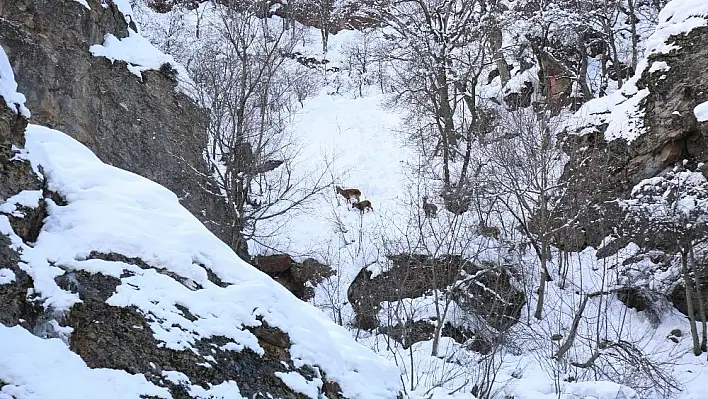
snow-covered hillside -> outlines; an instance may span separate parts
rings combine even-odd
[[[330,94],[323,94],[305,101],[303,108],[296,116],[293,129],[302,142],[309,143],[303,161],[303,170],[309,170],[307,161],[320,154],[341,154],[343,158],[334,164],[346,178],[340,180],[344,186],[360,188],[365,198],[373,200],[375,212],[360,215],[333,192],[291,221],[279,237],[267,244],[284,252],[318,257],[335,268],[339,274],[317,287],[314,304],[330,312],[335,321],[344,313],[344,322],[353,315],[347,303],[346,289],[362,267],[377,270],[387,266],[381,239],[397,240],[406,236],[410,221],[410,206],[419,207],[420,189],[410,177],[417,164],[416,155],[405,144],[403,114],[386,106],[386,97],[374,92],[359,98],[356,93]],[[529,316],[535,305],[535,299],[530,300],[522,312],[526,324],[515,327],[511,345],[497,353],[495,398],[539,399],[564,398],[638,398],[643,397],[624,386],[609,381],[641,379],[639,370],[615,370],[602,377],[567,365],[553,365],[551,358],[559,346],[548,337],[569,332],[578,307],[588,293],[613,290],[621,277],[618,272],[608,271],[609,262],[596,259],[594,248],[571,255],[566,287],[550,282],[545,305],[551,310],[543,321],[539,322]],[[612,339],[636,343],[650,358],[679,381],[681,399],[708,398],[704,382],[707,369],[704,361],[690,354],[690,338],[681,338],[678,344],[669,339],[676,329],[687,332],[689,328],[685,318],[674,309],[663,314],[660,325],[654,325],[650,315],[629,308],[615,297],[589,300],[584,311],[578,335],[589,337],[595,335],[597,318],[605,319],[600,325],[612,332]],[[439,358],[431,356],[431,341],[421,342],[407,350],[393,343],[384,335],[371,335],[354,330],[366,344],[398,364],[404,374],[405,384],[413,397],[449,397],[470,398],[471,383],[483,373],[479,369],[483,356],[469,352],[451,339],[443,339],[443,349]],[[670,5],[662,15],[662,21],[670,20],[678,25],[663,22],[657,33],[651,37],[649,55],[654,53],[659,41],[666,40],[667,32],[684,33],[685,20],[694,15],[705,15],[701,5],[684,4],[679,8],[689,11],[678,18]],[[577,121],[587,121],[587,110],[618,97],[634,84],[635,78],[613,96],[593,101],[578,112]],[[342,43],[355,39],[357,33],[350,32],[330,39],[329,56],[337,60]],[[574,349],[573,357],[579,361],[591,358],[594,349],[589,346]],[[631,134],[623,116],[614,118],[603,116],[617,122],[619,131]],[[433,313],[426,311],[418,304],[409,306],[418,310],[422,319]],[[631,249],[611,263],[620,263],[631,254]],[[539,261],[529,253],[523,261],[532,264]],[[705,24],[705,18],[696,18],[691,26]],[[563,267],[556,260],[550,266],[555,271]],[[610,107],[614,113],[622,114],[624,108]],[[618,364],[611,361],[604,365],[610,370]],[[652,398],[663,398],[663,393],[657,391]],[[535,278],[528,282],[532,287],[538,284]]]
[[[244,327],[256,327],[263,322],[287,332],[292,343],[289,351],[298,364],[318,367],[340,385],[347,397],[394,397],[397,389],[396,372],[366,349],[352,341],[348,332],[325,318],[319,311],[297,300],[284,288],[240,259],[179,205],[175,195],[157,184],[130,173],[103,164],[87,148],[60,132],[30,124],[27,130],[27,157],[37,167],[42,167],[50,188],[67,200],[66,206],[51,204],[42,232],[33,247],[23,245],[18,237],[10,235],[22,254],[22,269],[33,278],[36,300],[59,313],[68,312],[74,304],[81,301],[77,294],[60,289],[54,278],[68,272],[85,271],[121,278],[121,283],[107,302],[110,306],[133,307],[148,318],[154,336],[168,349],[193,350],[195,341],[220,336],[231,341],[221,349],[239,351],[246,348],[260,354],[264,353],[256,337]],[[63,374],[92,378],[85,365],[59,341],[46,343],[19,328],[2,327],[6,339],[1,340],[0,379],[6,383],[3,392],[35,391],[39,396],[16,396],[21,397],[46,397]],[[144,270],[135,265],[92,258],[92,252],[120,254],[128,258],[137,258],[156,268]],[[121,396],[155,395],[168,398],[165,390],[143,381]],[[110,394],[115,389],[112,385],[86,384],[78,380],[74,387],[80,395]],[[106,382],[118,377],[137,382],[142,376],[127,376],[121,371],[104,370]],[[228,397],[240,397],[234,383],[229,383],[230,389],[213,387]],[[318,389],[302,387],[306,380],[298,375],[289,380],[295,390]],[[71,339],[71,328],[56,327],[67,342]],[[49,345],[58,358],[43,356],[42,345]],[[185,309],[196,318],[190,321],[181,309]],[[221,283],[217,284],[207,274],[213,273]],[[40,376],[30,374],[38,369],[44,370]],[[56,373],[54,379],[47,378],[47,373]],[[7,204],[20,202],[11,197]],[[166,277],[171,272],[178,278]],[[206,363],[211,356],[204,354]]]
[[[169,381],[194,397],[242,398],[237,375],[218,383],[192,381],[185,371],[149,358],[152,377],[117,369],[91,367],[75,353],[80,326],[71,327],[72,313],[79,303],[89,306],[83,272],[116,282],[115,291],[106,292],[108,309],[126,308],[144,318],[157,347],[131,348],[131,342],[115,342],[126,350],[169,350],[202,359],[197,368],[221,369],[215,358],[251,352],[265,363],[271,361],[258,334],[250,330],[267,327],[286,333],[286,356],[281,358],[272,377],[304,397],[319,398],[331,383],[337,384],[345,398],[395,398],[399,389],[397,369],[352,339],[348,331],[329,320],[322,312],[299,300],[267,276],[241,260],[181,205],[174,193],[153,182],[132,173],[104,164],[88,148],[61,132],[32,124],[25,129],[26,148],[15,148],[17,163],[28,159],[37,175],[46,181],[46,188],[62,199],[43,199],[41,190],[21,191],[1,205],[0,227],[21,257],[18,268],[32,279],[28,295],[44,312],[46,318],[36,324],[34,334],[17,324],[13,328],[0,324],[0,398],[84,398],[100,396],[108,398],[173,397],[165,385]],[[23,218],[22,209],[38,208],[46,203],[46,216],[35,242],[28,243],[15,233],[9,217]],[[28,115],[4,50],[0,54],[1,93],[8,104]],[[0,269],[0,284],[10,288],[24,279],[10,269]],[[204,353],[203,342],[221,342]],[[312,372],[306,379],[299,371],[305,367]],[[266,392],[266,387],[248,387]],[[94,323],[110,322],[95,318]],[[136,331],[144,328],[133,324]]]
[[[600,292],[613,292],[623,276],[611,265],[620,264],[633,253],[631,248],[611,260],[597,260],[594,249],[562,255],[556,252],[548,266],[554,275],[565,268],[563,282],[549,282],[546,295],[547,314],[541,322],[531,317],[537,297],[531,296],[522,311],[522,320],[510,333],[511,341],[493,354],[494,360],[470,351],[451,339],[442,338],[440,356],[432,356],[432,341],[422,341],[406,349],[386,336],[351,328],[353,313],[346,294],[350,284],[364,267],[378,274],[391,266],[385,256],[393,250],[415,252],[419,233],[415,225],[421,211],[421,197],[427,194],[440,209],[435,183],[418,180],[418,168],[425,164],[409,141],[410,123],[403,109],[388,107],[390,99],[374,82],[361,88],[359,75],[346,65],[351,61],[351,48],[376,39],[376,34],[345,31],[329,37],[327,53],[321,54],[318,30],[311,30],[298,48],[303,54],[324,57],[343,69],[320,78],[323,88],[304,100],[300,109],[292,115],[287,129],[302,147],[294,162],[296,174],[305,177],[327,168],[335,184],[361,190],[363,199],[372,201],[374,212],[359,213],[333,190],[325,191],[299,211],[262,225],[264,230],[276,233],[249,243],[252,253],[286,252],[298,258],[313,257],[331,266],[338,273],[316,287],[313,303],[327,312],[332,319],[349,327],[359,340],[399,365],[407,392],[414,397],[472,397],[476,385],[485,383],[482,364],[494,370],[494,398],[639,398],[627,385],[640,388],[664,384],[652,397],[661,398],[670,391],[672,381],[637,381],[647,377],[641,361],[634,370],[623,370],[634,350],[647,356],[661,370],[676,379],[681,398],[704,398],[703,362],[689,353],[689,338],[674,336],[677,330],[688,332],[688,322],[675,310],[661,310],[661,322],[657,325],[654,315],[629,308],[614,295],[596,295]],[[641,61],[634,78],[613,94],[586,104],[573,118],[557,121],[564,126],[587,124],[590,113],[610,123],[608,138],[633,135],[628,122],[641,99],[635,83],[647,66]],[[705,23],[702,1],[673,0],[661,14],[658,31],[649,37],[648,20],[642,20],[639,48],[647,48],[647,57],[657,52],[668,37]],[[601,331],[605,340],[628,344],[606,348],[601,367],[606,374],[551,360],[563,342],[550,337],[566,338],[582,305],[576,333],[584,342],[573,346],[569,356],[574,362],[586,362],[597,350],[590,339]],[[519,92],[526,81],[534,81],[539,68],[523,70],[515,64],[511,81],[503,88],[498,78],[478,88],[480,96],[500,102],[514,84]],[[166,41],[161,33],[171,32],[169,18],[148,13],[141,18],[155,43],[182,51],[195,43],[179,44],[179,34]],[[417,321],[434,316],[432,296],[383,305],[382,313],[400,308],[415,309]],[[472,242],[465,252],[494,263],[504,257],[498,251],[480,248],[506,248],[507,242],[484,238],[482,242]],[[521,20],[504,39],[508,46],[530,26]],[[537,268],[538,259],[529,251],[518,260],[527,271]],[[195,21],[189,12],[176,19],[187,32],[194,29]],[[528,294],[539,284],[537,275],[528,275],[522,280]],[[449,220],[444,212],[429,228],[434,231]],[[590,69],[601,71],[600,60],[590,59]],[[210,15],[207,7],[195,13],[205,20]],[[599,79],[590,83],[595,91],[601,83]]]
[[[329,311],[335,320],[352,318],[351,308],[347,305],[346,289],[361,268],[386,269],[382,240],[406,237],[411,215],[410,206],[418,207],[421,193],[411,177],[418,160],[406,142],[404,116],[400,111],[386,107],[387,97],[372,89],[361,98],[354,92],[334,93],[331,87],[319,95],[305,101],[303,108],[296,114],[292,128],[299,140],[308,146],[301,159],[303,170],[307,170],[317,156],[336,153],[335,176],[345,176],[338,180],[343,186],[360,188],[365,198],[373,201],[375,212],[360,215],[333,192],[287,223],[281,234],[269,241],[267,246],[290,253],[317,257],[334,267],[338,274],[317,287],[314,303]],[[577,398],[639,398],[639,394],[608,380],[629,382],[641,377],[641,370],[612,370],[622,362],[609,361],[602,366],[608,369],[608,375],[597,375],[568,365],[554,364],[550,360],[560,344],[549,339],[552,334],[567,334],[584,296],[590,293],[615,290],[622,278],[619,271],[607,270],[612,264],[619,264],[633,253],[631,248],[614,260],[598,260],[593,248],[569,255],[570,263],[565,286],[549,283],[546,306],[551,310],[542,322],[529,318],[536,300],[529,301],[523,311],[525,325],[516,326],[512,344],[498,353],[495,397],[510,397],[522,399]],[[681,398],[706,398],[704,376],[708,372],[703,361],[690,354],[690,338],[670,339],[677,329],[686,333],[689,329],[686,319],[675,310],[666,310],[657,326],[651,314],[630,309],[613,295],[598,299],[590,299],[585,306],[578,334],[587,338],[596,334],[598,317],[603,329],[612,331],[607,339],[632,343],[677,380]],[[452,340],[444,340],[441,358],[431,357],[431,342],[419,342],[408,350],[392,344],[385,335],[371,335],[354,329],[363,342],[399,364],[412,395],[443,397],[459,388],[453,397],[470,398],[470,383],[482,373],[474,364],[480,364],[482,357],[468,352]],[[706,22],[703,2],[674,0],[662,12],[657,32],[648,38],[646,58],[658,52],[670,34],[681,34]],[[625,99],[636,92],[636,81],[646,68],[644,59],[637,70],[637,75],[611,96],[589,102],[571,121],[587,123],[589,112],[619,98],[627,104],[638,104],[640,97]],[[620,134],[630,138],[634,131],[627,122],[626,107],[613,104],[600,115],[612,124],[606,135]],[[344,58],[341,51],[347,43],[362,39],[357,32],[345,32],[330,39],[327,56],[336,60]],[[573,349],[573,358],[583,362],[593,356],[594,348],[581,346]],[[556,260],[550,266],[554,272],[564,266]],[[529,254],[524,259],[529,265],[539,261]],[[652,397],[659,398],[670,391],[656,391]],[[656,381],[632,382],[647,387]],[[485,86],[487,96],[500,96]],[[536,278],[527,283],[533,287],[538,283]],[[416,308],[426,317],[419,303]]]

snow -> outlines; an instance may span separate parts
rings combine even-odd
[[[300,393],[312,399],[319,399],[318,391],[322,386],[322,379],[316,378],[312,381],[308,381],[300,374],[294,371],[285,373],[277,372],[274,374],[281,379],[285,385],[286,385],[295,392]]]
[[[649,73],[653,73],[659,71],[667,71],[671,68],[668,65],[665,61],[654,61],[651,67],[648,71]]]
[[[130,4],[130,0],[111,0],[112,2],[124,16],[128,22],[132,21],[134,15],[133,14],[132,8]]]
[[[33,278],[35,291],[45,308],[66,311],[79,300],[78,295],[62,290],[53,279],[69,270],[83,270],[119,277],[125,269],[134,274],[122,279],[114,294],[106,301],[113,306],[133,306],[145,315],[156,339],[175,350],[190,350],[196,340],[222,336],[258,353],[264,353],[255,336],[243,327],[260,325],[259,316],[270,325],[288,333],[292,344],[290,352],[297,366],[308,365],[321,369],[330,379],[339,383],[345,395],[364,399],[396,397],[398,371],[369,350],[353,341],[348,331],[330,321],[318,310],[298,300],[284,288],[262,273],[239,259],[230,248],[220,241],[179,204],[176,196],[162,186],[131,173],[103,164],[90,150],[63,133],[31,124],[26,131],[27,147],[33,166],[42,166],[50,188],[67,199],[68,205],[58,206],[50,202],[44,227],[34,247],[23,246],[21,268]],[[87,258],[92,251],[121,254],[129,258],[138,257],[155,268],[145,270],[129,264]],[[209,281],[205,268],[209,269],[229,286],[222,288]],[[185,306],[198,320],[192,321],[185,318],[176,305]],[[184,284],[159,272],[162,268],[186,280]],[[0,339],[0,353],[11,342]],[[226,389],[227,385],[211,388],[214,392]],[[8,377],[5,382],[13,384],[16,379]]]
[[[30,118],[30,113],[25,104],[26,99],[24,95],[17,92],[17,84],[15,80],[13,71],[6,53],[0,45],[0,96],[4,98],[6,103],[10,109],[21,114],[26,118]]]
[[[159,70],[163,65],[168,64],[177,71],[178,89],[185,94],[196,100],[194,91],[195,85],[185,68],[180,64],[176,62],[172,56],[165,54],[159,50],[139,33],[129,29],[129,36],[125,38],[119,39],[110,33],[105,35],[103,44],[92,45],[89,49],[92,55],[99,57],[104,57],[113,62],[117,60],[126,62],[129,71],[142,79],[142,72],[149,70]]]
[[[224,399],[242,399],[238,387],[233,381],[226,381],[206,389],[198,385],[195,385],[190,388],[189,392],[194,398],[201,399],[223,398]]]
[[[89,10],[91,9],[86,0],[73,0],[76,2],[82,5],[87,9]]]
[[[16,277],[14,272],[12,270],[5,268],[1,268],[0,271],[0,285],[9,284],[15,281]]]
[[[30,208],[37,208],[39,201],[42,197],[42,190],[24,190],[8,199],[4,204],[0,204],[0,213],[12,214],[13,216],[22,217],[22,213],[17,212],[17,205]]]
[[[79,356],[71,351],[65,343],[58,339],[41,339],[20,326],[8,327],[0,323],[0,381],[6,384],[0,388],[0,398],[31,399],[63,398],[80,399],[92,399],[98,397],[106,399],[134,399],[139,397],[150,396],[161,398],[171,398],[166,388],[158,387],[148,381],[141,375],[133,375],[121,370],[89,368]]]
[[[566,333],[583,293],[612,289],[622,277],[620,268],[603,272],[608,265],[596,259],[594,248],[571,255],[566,289],[558,282],[548,283],[546,319],[540,322],[525,316],[512,337],[518,351],[502,349],[496,356],[482,357],[448,338],[441,338],[439,357],[431,356],[432,341],[422,341],[405,350],[384,336],[357,331],[359,342],[399,365],[395,368],[378,360],[373,353],[352,342],[348,331],[331,323],[320,313],[296,301],[277,284],[241,261],[179,206],[173,193],[138,176],[104,165],[84,147],[56,131],[30,125],[27,144],[33,164],[42,163],[50,185],[70,202],[66,207],[50,206],[46,226],[34,248],[23,247],[24,270],[35,278],[35,289],[45,305],[65,310],[80,299],[55,287],[54,276],[76,269],[120,277],[124,270],[131,271],[108,302],[115,306],[134,306],[147,316],[154,336],[170,349],[191,350],[196,340],[220,334],[234,340],[219,349],[263,353],[255,337],[241,326],[257,325],[256,315],[288,332],[293,343],[291,351],[297,365],[315,365],[343,387],[345,393],[361,399],[393,397],[402,380],[411,399],[471,398],[469,390],[486,361],[497,362],[497,396],[521,399],[606,399],[638,397],[626,386],[607,381],[595,381],[599,376],[589,372],[578,377],[591,381],[567,382],[563,363],[548,360],[555,347],[546,335]],[[332,159],[332,176],[345,187],[359,187],[376,211],[360,216],[331,191],[293,218],[267,242],[249,242],[252,252],[265,252],[269,246],[303,257],[312,255],[335,267],[338,274],[317,287],[314,302],[337,320],[335,306],[341,306],[345,325],[351,318],[351,307],[347,303],[346,288],[362,267],[380,273],[387,269],[379,247],[381,240],[405,237],[410,208],[419,198],[411,194],[410,168],[416,166],[416,155],[405,146],[403,113],[385,106],[386,96],[367,89],[362,96],[336,92],[332,85],[305,101],[291,123],[292,135],[305,146],[297,159],[295,173],[306,173],[321,167],[323,158]],[[659,327],[649,324],[646,313],[628,309],[610,294],[590,300],[578,332],[580,337],[593,337],[598,333],[595,319],[602,315],[607,338],[637,340],[646,353],[664,362],[676,362],[672,372],[684,388],[681,399],[706,398],[704,360],[686,354],[691,342],[684,336],[677,345],[665,338],[672,328],[689,329],[684,317],[674,312],[666,313]],[[636,76],[615,95],[589,102],[579,113],[581,124],[610,121],[606,138],[633,140],[642,133],[640,103],[650,92],[636,88]],[[163,55],[153,48],[140,55],[132,45],[145,39],[132,35],[124,40],[107,37],[104,45],[92,48],[109,59],[130,60],[133,73],[159,68]],[[186,386],[194,397],[241,398],[233,381],[206,388],[193,385],[185,375],[176,371],[162,371],[164,379]],[[662,15],[665,34],[683,19],[692,20],[677,31],[702,23],[691,16],[706,7],[696,0],[674,0]],[[383,303],[379,317],[400,317],[400,308],[415,310],[414,319],[428,319],[434,315],[434,298],[426,297]],[[296,372],[276,373],[288,387],[314,398],[322,380],[308,381]],[[85,258],[93,250],[142,258],[155,269],[144,270],[129,264]],[[329,59],[342,59],[338,47],[359,33],[345,32],[330,37]],[[585,361],[593,348],[576,345],[568,356],[573,361]],[[656,33],[646,53],[671,50]],[[222,289],[209,281],[204,268],[211,270],[229,286]],[[529,76],[520,73],[506,88],[517,91]],[[612,263],[617,264],[636,252],[630,244]],[[198,318],[192,323],[176,307],[179,303]],[[163,268],[184,278],[181,283],[158,272]],[[488,85],[489,97],[499,96],[501,87]],[[669,64],[654,62],[651,71],[667,70]],[[535,306],[536,298],[531,294],[524,313]],[[0,216],[0,231],[7,232],[10,226]],[[618,364],[609,359],[607,371],[617,370]],[[527,292],[532,292],[538,282],[531,277]],[[521,263],[534,265],[533,256],[526,256]],[[704,103],[695,110],[697,118],[704,111]],[[554,274],[559,266],[551,260],[549,266]],[[449,392],[461,386],[466,387],[452,396]],[[205,366],[212,356],[204,354]],[[5,349],[0,338],[0,354]]]
[[[702,103],[695,107],[694,110],[694,114],[697,119],[698,122],[704,122],[708,121],[708,101],[703,103]]]

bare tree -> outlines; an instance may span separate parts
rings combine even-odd
[[[425,152],[441,159],[443,194],[447,197],[446,207],[456,213],[464,213],[469,205],[469,178],[474,144],[479,135],[476,91],[479,78],[485,66],[493,62],[484,43],[484,36],[487,31],[483,0],[396,0],[381,16],[392,28],[395,33],[389,36],[389,55],[394,71],[394,102],[405,106],[410,112],[411,125],[417,127],[410,133],[413,143],[423,143]]]
[[[203,105],[210,110],[209,145],[205,154],[217,183],[217,188],[207,188],[223,196],[231,211],[231,244],[241,254],[245,253],[246,241],[250,239],[257,241],[275,233],[284,222],[282,217],[301,207],[330,185],[327,179],[329,165],[326,161],[320,170],[312,171],[308,174],[295,174],[293,163],[299,151],[296,143],[288,132],[288,123],[303,90],[313,90],[315,85],[306,68],[285,55],[291,54],[298,42],[303,40],[304,30],[291,27],[284,20],[258,18],[259,6],[254,4],[244,9],[243,4],[229,5],[213,5],[213,18],[208,19],[211,25],[202,28],[210,31],[189,63]],[[259,230],[258,223],[270,220],[270,231]]]
[[[547,282],[553,279],[548,269],[554,233],[557,229],[553,227],[553,213],[556,201],[564,195],[564,185],[558,182],[564,164],[561,152],[555,136],[560,130],[552,120],[549,113],[537,112],[532,109],[523,109],[505,114],[504,119],[504,130],[502,135],[491,139],[485,149],[489,157],[489,164],[485,166],[495,192],[506,213],[511,215],[527,244],[534,250],[540,265],[540,280],[537,292],[538,300],[534,317],[541,320],[543,310],[545,287]]]
[[[687,168],[688,162],[684,160],[683,164],[677,165],[660,176],[642,181],[634,187],[631,198],[621,202],[627,212],[625,233],[641,246],[651,241],[653,247],[679,254],[689,320],[693,342],[694,355],[699,355],[706,350],[706,305],[700,277],[702,272],[696,262],[695,255],[695,248],[704,242],[708,223],[708,182],[701,171],[703,165],[698,165],[694,171]],[[697,313],[702,325],[702,336],[700,342],[696,325]],[[694,309],[694,298],[698,305],[698,309]]]

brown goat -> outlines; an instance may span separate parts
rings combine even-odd
[[[480,222],[477,230],[479,234],[486,237],[493,238],[498,240],[500,236],[500,232],[501,233],[499,228],[495,226],[489,226],[485,223],[484,222]]]
[[[359,201],[361,196],[361,192],[360,190],[355,188],[343,189],[339,186],[335,186],[335,189],[337,193],[342,195],[348,202],[354,199],[358,202]]]
[[[363,212],[368,209],[372,211],[373,211],[372,203],[368,200],[364,200],[362,201],[358,201],[352,204],[352,208],[358,209],[361,213],[365,213]]]
[[[426,216],[426,217],[430,217],[432,218],[436,217],[437,211],[438,211],[438,207],[434,204],[428,202],[428,198],[427,196],[423,196],[422,198],[423,202],[423,206],[422,207]]]

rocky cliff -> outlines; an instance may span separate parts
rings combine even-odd
[[[125,14],[129,9],[124,1],[110,2],[88,0],[84,6],[80,1],[0,0],[0,42],[12,62],[20,92],[26,94],[28,107],[33,110],[33,122],[63,131],[85,144],[104,162],[135,173],[160,183],[178,195],[180,202],[225,242],[233,243],[237,240],[228,227],[229,213],[221,199],[208,191],[215,191],[207,177],[198,180],[195,175],[209,176],[202,154],[207,141],[206,132],[207,115],[186,95],[176,88],[177,82],[171,68],[142,71],[139,77],[128,69],[126,62],[92,55],[90,46],[103,44],[109,34],[119,39],[130,36],[131,16]],[[195,169],[197,173],[184,173]]]
[[[708,159],[708,122],[696,112],[708,99],[708,68],[702,60],[708,57],[708,5],[701,2],[673,1],[661,12],[659,26],[649,40],[645,60],[640,63],[636,75],[613,95],[587,102],[572,119],[569,134],[563,136],[564,150],[570,156],[560,181],[567,186],[564,196],[558,199],[556,242],[560,248],[570,251],[578,251],[590,246],[597,248],[597,257],[608,259],[613,268],[618,267],[620,277],[616,291],[618,297],[630,307],[651,312],[667,296],[679,310],[687,314],[687,294],[678,269],[681,262],[677,254],[677,237],[658,232],[650,218],[630,222],[624,203],[645,180],[663,176],[678,167],[699,170]],[[699,275],[706,273],[699,260],[696,270]]]
[[[687,161],[694,165],[708,160],[708,121],[699,122],[694,112],[697,106],[708,101],[708,69],[702,59],[708,56],[708,11],[699,8],[675,9],[685,3],[673,2],[661,14],[661,22],[649,41],[646,58],[640,65],[636,74],[622,89],[610,96],[590,101],[581,108],[572,119],[570,134],[564,136],[564,150],[570,156],[560,181],[567,183],[568,190],[559,202],[558,227],[572,220],[569,226],[562,229],[558,237],[558,245],[568,250],[579,250],[589,246],[599,247],[604,238],[616,232],[625,216],[614,200],[628,197],[633,187],[642,180],[656,176],[669,167]],[[612,248],[618,249],[622,246],[617,242]],[[613,252],[608,248],[606,254]]]

